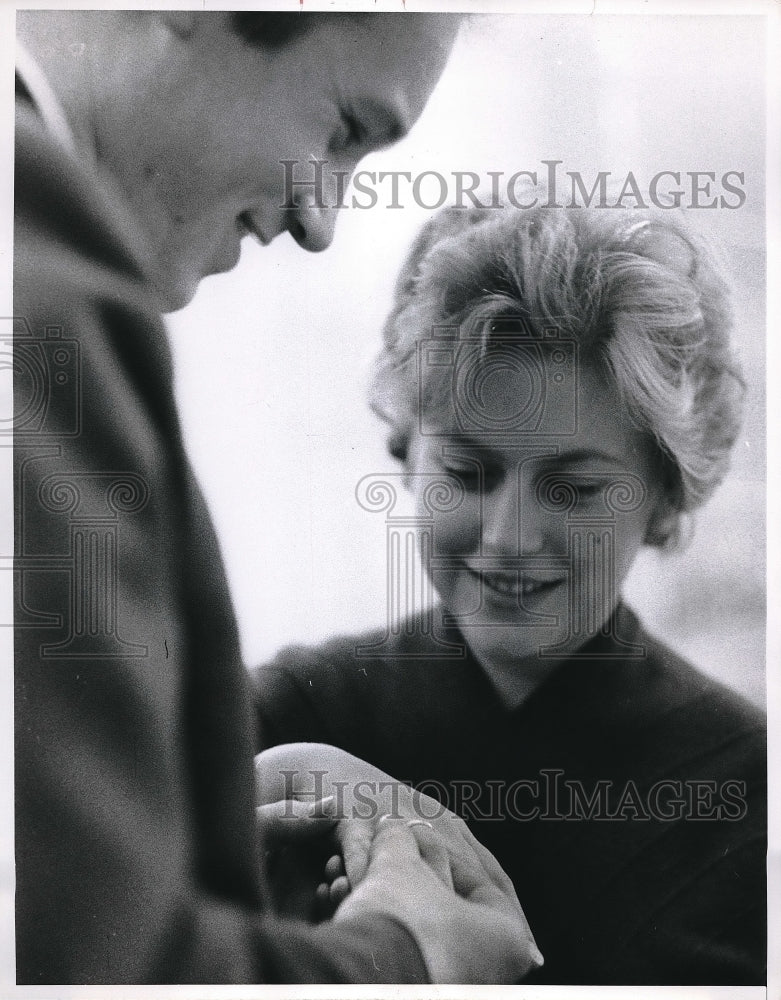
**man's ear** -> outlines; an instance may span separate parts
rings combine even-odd
[[[193,35],[196,25],[196,19],[198,12],[194,11],[180,10],[165,10],[160,12],[160,16],[164,24],[176,35],[183,40],[189,38]]]

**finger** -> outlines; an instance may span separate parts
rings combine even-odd
[[[340,820],[335,829],[335,835],[343,861],[344,871],[352,886],[357,886],[364,878],[368,869],[373,840],[375,835],[374,822],[367,820],[350,818]]]
[[[490,852],[481,845],[462,818],[444,807],[439,801],[415,790],[412,797],[413,815],[415,819],[431,826],[442,839],[449,851],[468,855],[473,851],[478,854],[478,859],[484,863],[490,878],[502,887],[506,884],[507,877]]]
[[[387,817],[381,817],[371,844],[369,866],[374,867],[406,865],[420,865],[422,861],[416,838],[405,820]]]
[[[477,902],[492,903],[494,895],[501,894],[489,876],[475,852],[471,850],[452,851],[450,856],[451,864],[451,872],[454,889],[459,895]]]
[[[474,903],[482,904],[504,913],[516,920],[521,919],[527,932],[532,934],[511,882],[509,889],[498,887],[472,852],[466,854],[450,854],[450,865],[453,881],[453,887],[457,894]]]
[[[333,908],[330,901],[330,887],[327,883],[322,883],[317,886],[315,894],[317,916],[319,920],[324,920],[330,918],[333,913]]]
[[[454,888],[449,859],[449,852],[447,846],[435,832],[431,825],[424,821],[407,821],[407,827],[411,829],[418,845],[420,855],[423,859],[446,886],[450,889]]]
[[[313,803],[309,803],[288,799],[256,807],[256,816],[257,822],[267,840],[303,840],[322,835],[332,829],[337,823],[333,795]]]
[[[443,815],[434,819],[433,824],[436,831],[444,836],[453,854],[460,856],[471,857],[479,863],[495,886],[503,892],[515,898],[515,890],[511,880],[492,853],[477,839],[463,819],[447,810]]]
[[[340,854],[335,854],[327,860],[325,867],[325,875],[328,880],[332,882],[339,877],[345,875],[343,860]]]
[[[450,856],[472,857],[483,868],[491,882],[511,899],[516,900],[515,892],[512,882],[491,852],[480,843],[462,818],[448,810],[437,800],[415,790],[412,799],[415,817],[427,817],[437,834],[442,837]]]
[[[334,910],[346,899],[350,891],[350,886],[346,876],[340,876],[334,880],[329,889],[329,901]]]
[[[463,828],[463,835],[464,843],[476,853],[477,859],[492,882],[501,891],[515,896],[515,890],[511,880],[495,857],[474,835],[464,823]]]

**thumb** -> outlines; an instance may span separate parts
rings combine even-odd
[[[336,837],[343,860],[346,876],[353,887],[358,885],[366,875],[372,851],[372,846],[374,838],[374,826],[373,821],[353,818],[346,818],[339,821],[336,830]]]
[[[328,833],[336,824],[337,820],[334,796],[329,796],[313,803],[290,799],[285,799],[256,807],[256,819],[263,836],[268,842],[279,841],[304,840]]]

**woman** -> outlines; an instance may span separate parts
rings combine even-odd
[[[642,546],[675,547],[686,518],[712,494],[724,477],[739,425],[743,385],[729,347],[728,293],[704,247],[669,213],[537,209],[513,212],[442,212],[423,229],[402,271],[372,389],[374,407],[390,425],[390,452],[404,463],[406,483],[415,498],[421,557],[440,600],[433,617],[414,616],[394,633],[336,639],[315,649],[291,648],[254,674],[266,745],[306,740],[333,744],[409,782],[461,815],[509,874],[546,963],[529,981],[591,984],[755,984],[764,980],[764,731],[760,712],[650,637],[620,598],[622,583]]]

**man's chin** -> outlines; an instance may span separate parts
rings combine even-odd
[[[182,278],[176,282],[154,284],[159,311],[166,314],[176,312],[184,308],[191,303],[196,294],[200,283],[200,279],[188,279]]]

